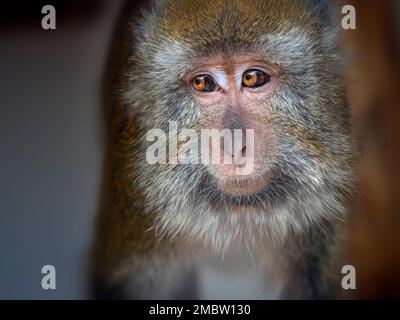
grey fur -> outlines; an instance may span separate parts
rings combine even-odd
[[[132,65],[128,71],[128,80],[122,89],[123,100],[128,112],[133,115],[138,136],[132,137],[132,168],[122,168],[128,175],[130,170],[136,170],[135,178],[131,182],[132,188],[144,195],[142,214],[155,214],[154,223],[150,229],[158,240],[167,242],[177,237],[187,244],[196,243],[221,259],[226,255],[247,251],[256,256],[255,263],[272,259],[276,262],[271,269],[287,269],[292,278],[279,293],[283,297],[328,297],[336,295],[340,288],[339,278],[348,218],[347,202],[353,188],[352,161],[354,154],[352,146],[344,84],[345,64],[338,46],[338,31],[334,26],[334,17],[324,1],[300,1],[294,6],[291,1],[244,1],[237,0],[224,2],[232,8],[230,15],[215,11],[215,16],[203,18],[212,20],[201,31],[190,38],[169,35],[169,30],[163,28],[162,20],[169,16],[174,5],[160,5],[144,12],[136,26],[129,59]],[[283,71],[278,90],[272,98],[265,102],[265,109],[260,112],[260,117],[268,117],[278,146],[269,157],[269,173],[272,178],[260,192],[248,196],[234,197],[219,190],[214,177],[205,165],[151,165],[146,162],[146,133],[152,128],[168,129],[168,121],[178,121],[180,128],[201,129],[205,124],[198,104],[193,100],[182,80],[182,76],[191,66],[191,60],[199,55],[233,51],[256,52],[264,54],[267,60],[278,65]],[[145,263],[147,277],[134,280],[141,268],[137,264],[121,263],[111,273],[131,283],[129,292],[139,292],[127,296],[147,298],[160,297],[156,293],[157,284],[150,290],[146,285],[147,279],[158,279],[160,270],[153,271],[155,262]],[[265,11],[265,20],[271,17],[276,21],[260,23],[265,29],[254,29],[253,25],[260,16],[260,7]],[[255,21],[248,22],[244,12],[234,11],[235,5],[248,10],[249,17],[256,11]],[[237,204],[246,206],[246,212],[232,212],[231,208]],[[144,258],[133,253],[129,261],[137,261]],[[162,297],[170,297],[167,291]],[[131,215],[139,214],[132,209]]]

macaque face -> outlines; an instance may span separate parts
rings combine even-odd
[[[332,34],[323,32],[323,21],[316,20],[305,3],[288,1],[250,1],[236,0],[227,2],[218,0],[201,2],[186,0],[179,0],[160,7],[159,15],[146,23],[152,23],[151,32],[141,35],[136,43],[135,64],[130,73],[132,80],[126,97],[144,119],[138,121],[142,132],[157,128],[167,132],[169,120],[178,123],[178,134],[183,129],[243,130],[243,146],[239,149],[228,149],[221,145],[221,159],[218,164],[173,165],[151,168],[156,181],[163,174],[167,183],[161,186],[192,183],[180,190],[191,190],[195,202],[226,208],[241,206],[264,208],[287,202],[289,196],[298,199],[299,193],[309,194],[308,189],[317,190],[324,185],[325,175],[332,175],[341,170],[336,154],[346,154],[347,142],[347,111],[340,97],[343,91],[341,60]],[[238,163],[226,164],[225,159],[248,155],[249,147],[253,148],[254,168],[246,174],[238,174]],[[246,130],[254,130],[254,142],[246,138]],[[292,19],[295,14],[302,16],[302,23]],[[272,20],[270,12],[279,12]],[[336,178],[341,179],[341,172]]]
[[[161,212],[159,224],[166,232],[182,232],[206,238],[222,246],[248,231],[279,237],[312,221],[319,222],[329,210],[334,216],[350,183],[350,169],[348,164],[352,155],[344,86],[343,60],[338,49],[336,30],[327,14],[315,16],[312,1],[272,0],[213,0],[207,1],[175,0],[159,6],[143,20],[135,40],[128,85],[125,91],[127,106],[135,116],[135,126],[143,136],[133,138],[139,158],[133,160],[141,166],[135,187],[142,189],[153,211]],[[220,146],[220,161],[216,163],[150,165],[146,163],[146,132],[155,128],[167,133],[170,120],[178,123],[178,133],[187,128],[198,132],[203,129],[242,130],[242,147],[238,149]],[[253,150],[254,169],[246,174],[237,174],[242,165],[234,161],[228,165],[225,160],[247,155]],[[247,139],[247,130],[253,130],[255,140]],[[255,242],[251,234],[247,240]]]
[[[221,141],[220,159],[219,163],[210,165],[208,171],[218,180],[218,189],[233,195],[243,195],[257,192],[267,183],[269,170],[272,166],[268,159],[273,154],[274,144],[273,133],[268,122],[265,117],[261,117],[265,104],[274,94],[279,82],[279,67],[269,64],[258,55],[241,55],[212,57],[195,63],[193,68],[185,74],[184,79],[195,100],[201,107],[205,118],[210,119],[208,123],[202,123],[210,128],[220,130],[243,130],[239,148],[228,147]],[[240,156],[245,160],[251,157],[252,168],[243,174],[237,169],[242,165],[235,161]],[[254,135],[246,137],[246,129],[253,130]],[[227,158],[233,158],[228,164]],[[247,153],[251,149],[251,154]]]

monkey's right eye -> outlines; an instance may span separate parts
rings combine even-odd
[[[219,90],[219,86],[218,85],[213,78],[209,75],[197,75],[191,82],[192,86],[196,91],[203,92],[211,92]]]

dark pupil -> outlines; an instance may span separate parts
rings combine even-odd
[[[246,76],[246,80],[249,80],[247,81],[251,80],[252,74],[253,73],[247,73]]]
[[[208,92],[214,91],[215,87],[213,80],[213,79],[208,76],[204,76],[203,78],[205,83],[205,87],[204,87],[203,91]]]
[[[195,81],[197,85],[200,85],[201,81],[200,79],[196,79],[196,81]]]

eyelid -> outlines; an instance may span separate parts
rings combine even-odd
[[[248,65],[244,68],[241,68],[236,71],[235,74],[235,82],[237,86],[242,86],[243,76],[245,73],[246,72],[250,70],[259,70],[264,72],[273,78],[275,74],[271,69],[265,66],[257,65]]]
[[[193,75],[193,79],[194,78],[198,76],[205,75],[211,76],[212,78],[219,87],[225,90],[227,89],[228,84],[228,80],[224,72],[216,69],[215,70],[211,70],[205,71],[200,70]]]
[[[255,65],[256,66],[251,66],[247,68],[243,71],[243,75],[246,71],[253,70],[259,70],[265,72],[267,74],[272,77],[274,74],[274,72],[272,70],[267,67],[263,66],[259,66]]]

